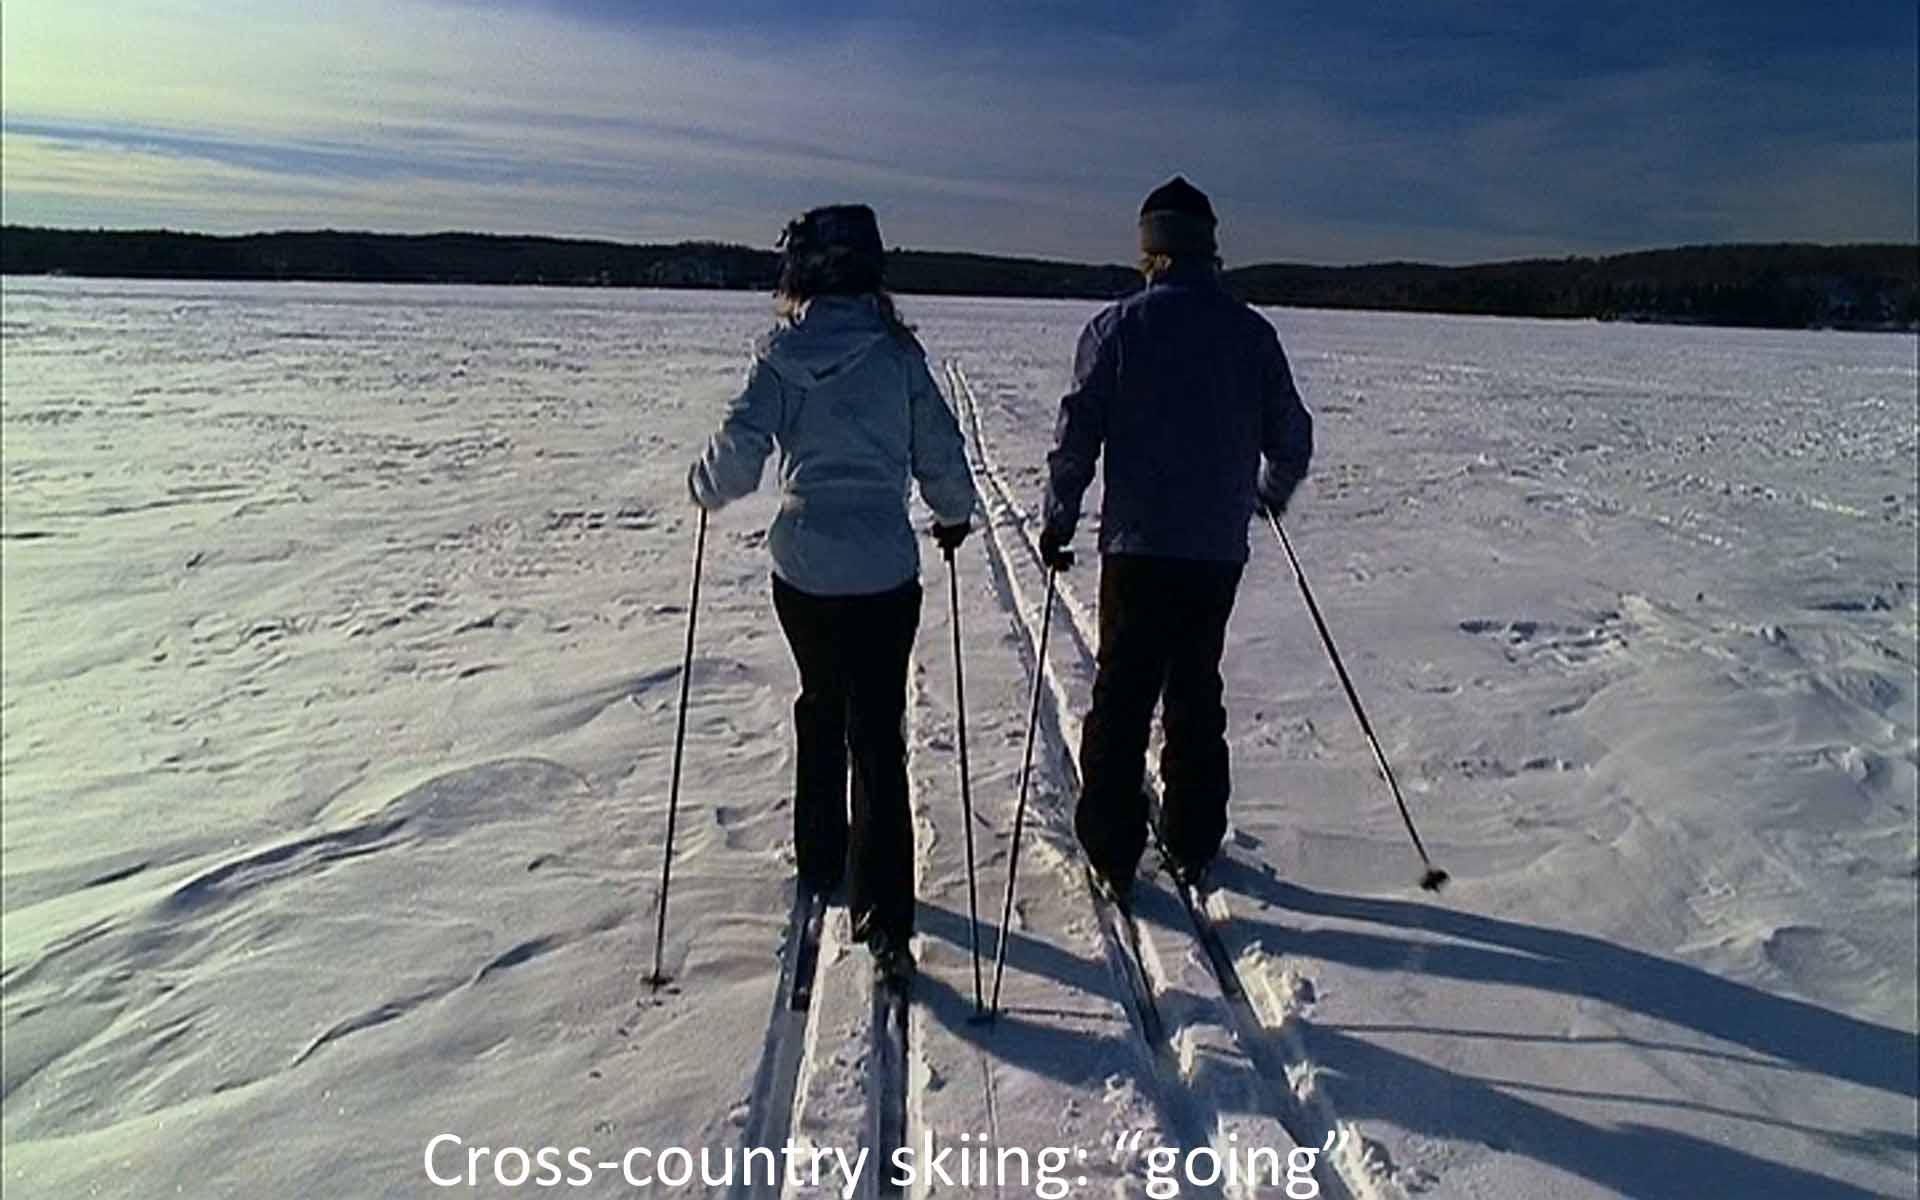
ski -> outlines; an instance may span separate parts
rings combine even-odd
[[[1115,893],[1089,865],[1086,869],[1086,881],[1101,924],[1110,970],[1123,984],[1125,1002],[1132,1010],[1142,1036],[1156,1050],[1165,1045],[1164,1028],[1143,964],[1144,959],[1130,905]]]
[[[805,896],[805,917],[795,952],[791,984],[788,991],[788,1011],[792,1013],[804,1013],[810,1010],[822,931],[828,897],[802,885],[801,890]]]
[[[787,1142],[792,1121],[796,1087],[806,1048],[806,1028],[811,1007],[822,933],[829,897],[802,883],[797,883],[782,959],[782,968],[742,1142],[745,1149],[768,1148],[778,1154]],[[758,1187],[735,1188],[733,1195],[743,1198],[760,1194]]]
[[[1230,1002],[1244,1002],[1245,992],[1232,958],[1206,905],[1206,885],[1186,880],[1173,864],[1177,862],[1161,832],[1161,810],[1157,794],[1150,787],[1145,789],[1150,834],[1172,887],[1184,907],[1195,936],[1201,946],[1224,997]]]
[[[1161,832],[1161,809],[1156,791],[1150,785],[1146,789],[1150,835],[1173,891],[1178,897],[1224,1001],[1232,1035],[1264,1080],[1283,1081],[1291,1078],[1291,1068],[1298,1062],[1297,1053],[1276,1041],[1264,1024],[1245,988],[1220,926],[1206,905],[1210,886],[1185,880]],[[1324,1134],[1337,1127],[1324,1115],[1310,1111],[1304,1100],[1283,1087],[1270,1091],[1273,1115],[1300,1146],[1324,1142]],[[1349,1200],[1354,1193],[1338,1164],[1322,1159],[1315,1168],[1322,1195],[1337,1200]]]
[[[900,1195],[903,1189],[894,1172],[894,1155],[906,1142],[909,1052],[908,1040],[912,982],[911,977],[876,972],[872,985],[872,1050],[869,1061],[870,1083],[869,1091],[872,1159],[879,1195]]]

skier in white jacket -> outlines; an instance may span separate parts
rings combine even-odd
[[[948,550],[966,538],[977,498],[957,423],[928,372],[924,351],[883,290],[884,252],[873,211],[863,204],[813,209],[786,227],[778,291],[779,324],[756,342],[745,384],[688,476],[694,503],[711,511],[756,490],[768,455],[778,448],[777,476],[783,500],[768,537],[775,608],[801,677],[794,713],[797,746],[794,812],[796,852],[801,879],[826,894],[846,875],[854,938],[867,942],[882,971],[910,971],[914,914],[913,841],[902,732],[907,668],[919,616],[918,547],[906,508],[909,475],[935,516],[934,536]]]

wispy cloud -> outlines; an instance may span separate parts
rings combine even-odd
[[[1131,211],[1142,191],[1179,169],[1214,192],[1230,256],[1336,261],[1399,256],[1446,260],[1751,237],[1910,238],[1915,214],[1913,98],[1912,47],[1736,45],[1709,3],[1634,15],[1671,42],[1664,54],[1588,20],[1570,33],[1533,11],[1490,24],[1465,4],[1386,12],[1373,30],[1350,14],[1307,19],[1287,6],[1218,2],[1176,17],[1144,9],[1115,24],[1066,6],[758,5],[751,22],[702,4],[632,7],[586,0],[511,5],[468,0],[216,5],[204,0],[11,0],[0,45],[6,219],[49,223],[166,224],[219,231],[318,224],[412,230],[458,227],[642,239],[706,236],[764,244],[791,211],[830,199],[869,199],[894,243],[1118,260],[1131,254]],[[1819,207],[1781,171],[1783,160],[1817,166],[1829,204]],[[1787,20],[1769,8],[1751,26]]]

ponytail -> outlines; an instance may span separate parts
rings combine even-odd
[[[883,289],[876,289],[872,294],[876,309],[891,335],[905,346],[924,354],[924,350],[916,335],[915,328],[901,317],[891,294]]]

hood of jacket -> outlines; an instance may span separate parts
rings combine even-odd
[[[814,386],[857,363],[892,335],[870,297],[826,295],[809,300],[799,320],[774,329],[756,340],[754,354],[784,377],[803,386]]]

